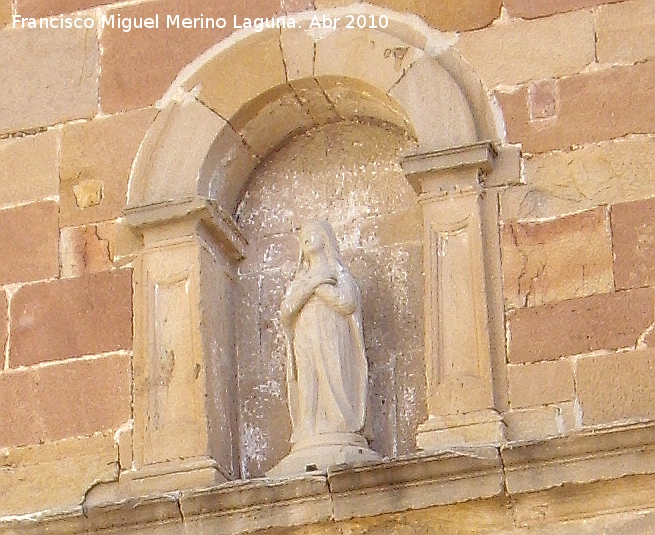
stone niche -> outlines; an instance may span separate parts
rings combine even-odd
[[[495,447],[503,440],[500,413],[507,409],[503,320],[498,241],[498,191],[519,181],[519,150],[504,145],[493,107],[476,76],[451,48],[453,38],[430,29],[418,20],[359,3],[358,12],[384,13],[390,21],[385,30],[336,29],[321,35],[297,29],[242,33],[213,47],[186,68],[159,103],[160,110],[142,144],[133,167],[125,212],[127,223],[144,241],[134,260],[135,293],[134,426],[119,437],[120,476],[118,483],[94,489],[87,498],[92,505],[125,496],[215,485],[230,480],[262,476],[289,451],[290,423],[286,405],[285,360],[277,310],[297,260],[296,232],[302,221],[320,216],[332,222],[344,256],[362,291],[365,341],[369,364],[369,396],[365,433],[373,449],[387,458],[468,447]]]
[[[286,285],[293,275],[298,261],[297,230],[302,222],[315,218],[327,219],[332,223],[340,243],[342,255],[362,292],[365,345],[369,366],[369,393],[366,431],[372,448],[384,456],[391,457],[414,452],[416,426],[425,419],[425,377],[423,361],[423,288],[422,217],[416,194],[405,178],[400,165],[401,155],[415,149],[415,142],[394,125],[359,122],[337,122],[315,127],[293,138],[268,158],[253,174],[234,218],[248,240],[244,259],[238,266],[238,297],[234,300],[237,318],[237,354],[240,406],[239,410],[243,477],[261,476],[288,452],[291,431],[287,405],[285,370],[285,344],[279,321],[279,309]]]

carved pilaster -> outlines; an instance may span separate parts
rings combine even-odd
[[[497,163],[498,153],[491,143],[485,142],[446,150],[409,156],[402,163],[407,178],[416,191],[423,209],[424,223],[425,323],[425,349],[428,419],[418,428],[417,443],[421,449],[432,451],[467,446],[480,446],[496,444],[502,440],[503,424],[497,410],[492,364],[496,359],[491,350],[499,327],[491,324],[502,320],[502,315],[490,314],[490,307],[495,306],[488,287],[487,267],[496,263],[484,261],[490,245],[484,238],[488,207],[488,202],[483,208],[485,188],[500,184],[500,177],[492,175]],[[518,165],[514,170],[518,180]]]
[[[239,476],[236,431],[236,379],[231,298],[233,281],[232,261],[241,257],[245,241],[230,218],[210,201],[200,198],[192,198],[179,202],[133,207],[126,210],[127,223],[143,235],[144,247],[134,265],[135,339],[133,366],[134,388],[134,424],[130,468],[121,472],[119,482],[111,489],[96,489],[96,501],[102,501],[112,495],[134,495],[216,484]]]

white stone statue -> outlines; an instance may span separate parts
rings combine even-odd
[[[314,220],[303,225],[300,232],[300,257],[297,271],[281,305],[281,320],[287,340],[287,369],[288,399],[293,431],[291,453],[276,467],[267,474],[275,476],[327,469],[330,465],[361,460],[379,459],[378,455],[369,449],[365,438],[360,435],[365,420],[368,377],[362,328],[360,292],[355,281],[346,268],[340,256],[334,231],[326,220]]]

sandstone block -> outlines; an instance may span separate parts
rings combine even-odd
[[[562,218],[541,223],[508,222],[501,229],[501,240],[504,289],[506,307],[538,306],[546,303],[599,293],[608,293],[613,289],[612,267],[613,263],[612,248],[607,221],[607,212],[604,207]]]
[[[446,0],[438,2],[427,2],[419,0],[375,0],[370,3],[398,11],[414,13],[423,18],[430,26],[445,31],[463,31],[485,27],[500,15],[501,0],[473,0],[464,4],[455,0]],[[319,0],[317,6],[329,3],[324,0]],[[330,5],[337,4],[339,0],[329,0]]]
[[[62,226],[77,225],[98,221],[114,219],[120,216],[127,200],[127,186],[132,163],[142,140],[155,115],[155,109],[145,109],[113,116],[98,118],[88,122],[65,125],[62,131],[61,154],[61,201],[60,219]]]
[[[511,407],[516,408],[534,407],[573,399],[575,394],[573,371],[569,362],[565,360],[550,362],[543,362],[531,364],[513,365],[508,365],[508,376]]]
[[[32,129],[74,119],[92,117],[97,113],[98,101],[98,47],[96,32],[76,29],[42,30],[18,29],[0,33],[0,70],[3,74],[3,93],[0,108],[0,134]]]
[[[200,100],[224,118],[229,119],[248,102],[270,89],[286,82],[286,73],[283,60],[279,30],[265,30],[250,39],[239,41],[223,52],[212,62],[185,83],[185,88],[189,90],[196,86],[201,85]]]
[[[560,435],[560,430],[557,425],[558,413],[558,407],[551,405],[548,406],[518,410],[512,410],[503,414],[503,419],[506,425],[505,438],[509,441],[518,441],[543,440],[549,437]]]
[[[540,17],[545,17],[557,13],[561,13],[591,7],[601,4],[606,4],[623,1],[621,0],[505,0],[504,4],[512,17],[530,19]]]
[[[350,29],[343,29],[327,36],[316,43],[315,54],[315,76],[344,75],[367,82],[386,93],[404,74],[408,66],[424,53],[414,48],[410,48],[401,40],[374,30],[368,30],[354,31]],[[377,65],[373,70],[370,65]]]
[[[617,204],[612,207],[612,236],[614,251],[614,275],[617,288],[627,288],[645,286],[651,286],[655,284],[655,198],[646,200]]]
[[[557,359],[563,356],[580,354],[601,349],[614,349],[628,347],[634,347],[639,336],[649,327],[655,318],[655,294],[650,287],[607,294],[590,296],[537,307],[520,309],[508,313],[509,341],[509,362],[515,363]]]
[[[506,189],[501,195],[501,218],[506,221],[516,219],[549,218],[590,208],[603,204],[613,204],[655,196],[655,181],[651,180],[655,173],[655,139],[648,137],[632,137],[598,144],[566,152],[560,151],[534,156],[524,162],[526,186]]]
[[[0,141],[0,160],[3,164],[0,168],[0,204],[19,203],[42,199],[46,197],[57,195],[59,190],[58,167],[58,152],[59,136],[57,131],[52,130],[38,135]]]
[[[0,431],[0,447],[11,447],[89,434],[110,429],[116,429],[130,417],[130,357],[123,355],[112,355],[89,360],[77,360],[39,368],[30,368],[1,374],[3,411],[0,417],[3,425]]]
[[[500,84],[514,85],[531,80],[539,80],[577,73],[594,60],[594,30],[592,14],[586,11],[580,11],[532,21],[517,21],[507,24],[490,26],[482,30],[461,34],[456,47],[481,78],[486,87],[492,88]]]
[[[12,0],[0,0],[0,29],[6,25],[11,23],[12,9]]]
[[[36,18],[81,11],[95,7],[112,3],[112,0],[24,0],[19,0],[18,5],[19,13],[24,17],[31,17]]]
[[[43,202],[0,211],[0,284],[26,282],[55,277],[59,274],[58,251],[58,208],[56,203],[50,202]]]
[[[578,394],[582,407],[584,425],[592,425],[633,418],[651,419],[655,417],[655,350],[646,350],[615,353],[578,359],[576,377]]]
[[[280,35],[280,44],[284,58],[284,64],[286,71],[287,77],[289,81],[299,80],[313,77],[314,67],[314,43],[311,34],[293,29],[286,29],[282,28]]]
[[[5,292],[0,292],[0,356],[5,355],[5,345],[7,341],[8,315],[8,303],[7,298]],[[4,369],[4,365],[0,365],[0,369]]]
[[[530,120],[528,105],[528,86],[523,87],[514,93],[498,93],[497,97],[503,111],[508,133],[508,140],[513,143],[522,143],[523,152],[540,153],[586,143],[597,142],[632,134],[655,132],[655,108],[651,105],[655,96],[655,62],[646,62],[631,66],[615,67],[608,70],[575,75],[559,80],[559,112],[555,121]]]
[[[106,15],[143,18],[166,14],[180,15],[180,19],[190,17],[226,18],[228,23],[225,29],[206,29],[165,28],[165,20],[160,20],[160,29],[133,30],[126,33],[120,28],[106,28],[102,35],[101,42],[103,49],[100,89],[101,107],[104,112],[121,111],[150,105],[162,96],[177,74],[179,70],[212,45],[232,33],[233,17],[240,21],[245,17],[271,17],[281,8],[279,0],[246,1],[230,0],[223,2],[207,2],[203,0],[193,0],[182,3],[177,0],[159,0],[159,1],[109,8]],[[259,66],[251,75],[256,77]]]
[[[105,224],[66,228],[61,229],[60,257],[61,277],[73,277],[88,273],[108,271],[112,268],[112,254],[114,231],[112,224]]]
[[[22,287],[13,297],[11,317],[11,342],[10,363],[12,367],[35,364],[41,362],[132,348],[132,299],[131,270],[119,270],[110,272],[94,274],[72,279],[64,279]]]
[[[597,49],[598,61],[602,63],[635,63],[655,56],[655,4],[650,0],[635,0],[616,4],[602,5],[595,11],[595,23],[597,39]]]
[[[95,436],[65,440],[52,444],[43,444],[6,451],[0,455],[0,515],[17,515],[29,512],[57,509],[63,509],[78,505],[83,499],[86,492],[94,483],[113,480],[117,475],[116,448],[112,435],[93,435]]]

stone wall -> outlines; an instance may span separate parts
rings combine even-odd
[[[79,504],[92,484],[116,479],[119,468],[118,446],[130,433],[132,422],[132,262],[140,241],[123,219],[130,172],[137,150],[157,112],[156,103],[185,65],[233,30],[33,30],[12,28],[11,11],[27,17],[69,14],[147,17],[159,13],[253,18],[351,4],[340,0],[177,1],[159,0],[114,3],[89,0],[0,0],[0,349],[0,516],[66,508]],[[524,185],[506,189],[500,198],[500,238],[507,349],[507,388],[497,394],[510,441],[543,439],[598,427],[655,419],[655,30],[655,1],[529,0],[481,0],[432,2],[381,0],[370,3],[420,16],[432,27],[452,34],[455,48],[478,76],[502,115],[508,142],[522,146]],[[416,453],[415,428],[426,415],[423,398],[421,256],[416,198],[398,170],[399,157],[414,148],[411,138],[387,125],[347,123],[300,134],[259,168],[236,215],[250,239],[249,256],[238,272],[241,295],[247,314],[260,315],[259,348],[245,348],[255,337],[239,326],[240,455],[242,476],[259,476],[283,455],[289,430],[275,312],[280,293],[295,264],[293,233],[298,221],[275,219],[292,204],[304,215],[330,215],[363,291],[371,386],[369,435],[375,448],[387,455]],[[300,159],[335,137],[352,145],[352,150],[314,162]],[[297,197],[279,189],[294,171],[307,194]],[[351,165],[355,154],[371,163],[357,176]]]

